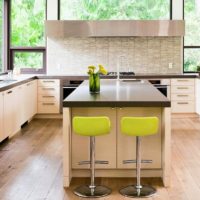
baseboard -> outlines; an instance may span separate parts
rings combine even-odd
[[[39,119],[43,118],[47,118],[52,119],[50,118],[55,119],[62,119],[63,118],[62,114],[36,114],[34,117],[34,118]]]

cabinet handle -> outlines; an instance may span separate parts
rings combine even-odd
[[[176,81],[180,82],[188,82],[190,80],[184,79],[181,79]]]
[[[187,102],[178,102],[177,104],[183,105],[184,104],[185,105],[190,103]]]
[[[47,83],[55,83],[55,81],[46,80],[45,82],[45,80],[42,82]]]
[[[41,88],[44,90],[56,90],[53,88]]]
[[[12,92],[13,91],[8,91],[7,94],[11,94]]]
[[[177,89],[188,89],[188,87],[177,87]]]
[[[179,97],[188,97],[190,95],[176,95]]]
[[[55,105],[55,103],[43,103],[43,105]]]
[[[43,96],[43,98],[54,98],[54,96]]]

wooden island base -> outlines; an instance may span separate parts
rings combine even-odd
[[[170,154],[171,132],[171,111],[170,107],[125,107],[121,108],[99,107],[63,107],[63,140],[64,144],[63,155],[64,183],[64,187],[69,187],[71,179],[74,177],[90,177],[89,165],[78,165],[78,161],[89,160],[89,137],[85,137],[79,136],[73,133],[71,125],[71,119],[75,116],[107,116],[110,118],[112,127],[110,135],[96,137],[96,159],[109,161],[109,164],[96,164],[96,177],[135,177],[135,164],[123,164],[123,160],[135,159],[135,137],[125,136],[120,133],[120,119],[124,116],[158,116],[160,123],[158,134],[152,136],[142,137],[142,159],[149,159],[153,161],[152,163],[142,164],[142,171],[141,173],[142,177],[161,177],[164,185],[166,187],[170,186]]]

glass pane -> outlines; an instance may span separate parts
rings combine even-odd
[[[45,45],[44,34],[44,28],[45,12],[46,0],[12,0],[11,9],[11,45],[14,46],[43,46]]]
[[[121,19],[127,20],[130,19],[169,19],[170,13],[170,0],[114,0],[61,0],[61,19],[70,20],[105,20],[114,19],[112,20]]]
[[[200,46],[200,0],[185,0],[184,9],[185,18],[186,22],[186,27],[185,44],[187,46]]]
[[[0,74],[3,70],[3,54],[4,56],[3,49],[3,1],[0,1]]]
[[[15,52],[14,55],[14,67],[19,69],[24,68],[30,68],[39,69],[43,68],[43,53],[39,52]]]
[[[200,66],[200,48],[194,49],[193,49],[188,48],[184,49],[184,70],[185,72],[190,71],[196,71],[197,66]]]

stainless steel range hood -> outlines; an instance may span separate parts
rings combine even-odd
[[[61,38],[70,37],[122,37],[143,36],[184,36],[185,32],[185,25],[184,20],[108,20],[102,21],[68,20],[47,20],[45,23],[46,29],[46,33],[47,37],[57,37]]]

